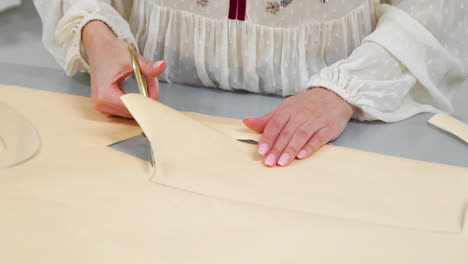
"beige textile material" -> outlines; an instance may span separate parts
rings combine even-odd
[[[468,124],[466,124],[446,114],[437,114],[430,119],[429,122],[433,125],[454,135],[458,137],[467,143],[468,143]]]
[[[39,149],[40,141],[39,137],[34,127],[23,117],[17,113],[9,106],[5,104],[0,100],[0,119],[2,123],[0,126],[0,169],[14,166],[33,157],[38,150]]]
[[[142,132],[132,121],[104,117],[93,110],[88,98],[40,91],[18,87],[0,86],[3,101],[11,105],[38,129],[42,141],[40,153],[32,160],[19,166],[0,171],[0,263],[30,264],[35,263],[61,264],[104,263],[318,263],[332,264],[353,263],[430,263],[466,264],[468,260],[468,233],[463,233],[464,211],[460,203],[467,200],[461,189],[467,190],[466,169],[441,165],[408,161],[370,153],[350,151],[346,160],[343,156],[348,149],[329,147],[316,156],[326,166],[341,167],[348,172],[348,179],[337,190],[347,184],[351,188],[361,189],[361,184],[377,188],[365,194],[376,201],[359,207],[358,203],[364,195],[349,198],[350,191],[343,193],[343,200],[334,192],[330,192],[329,201],[322,200],[323,205],[331,206],[333,200],[338,204],[346,199],[351,199],[349,211],[360,209],[354,213],[359,216],[371,215],[374,203],[383,201],[380,212],[396,210],[410,215],[402,218],[395,213],[386,213],[393,225],[374,223],[372,217],[364,220],[341,215],[327,216],[318,212],[278,209],[266,204],[259,206],[242,195],[238,198],[246,202],[212,198],[213,192],[201,195],[155,184],[149,181],[150,176],[148,163],[106,147],[112,143]],[[200,156],[210,156],[212,145],[220,144],[224,151],[217,153],[216,167],[228,166],[224,171],[232,168],[224,159],[237,164],[239,180],[245,180],[241,172],[250,165],[240,165],[244,160],[231,160],[255,146],[238,143],[222,133],[211,129],[155,102],[147,101],[138,96],[131,95],[124,98],[135,113],[153,144],[160,163],[155,179],[173,171],[166,156],[173,158],[177,152],[185,159],[180,168],[192,168],[190,176],[206,186],[203,177],[211,175],[212,169],[196,167],[192,152],[182,153],[191,145],[182,146],[188,139],[180,138],[178,130],[182,121],[188,122],[198,145],[210,137],[211,143],[198,150]],[[362,166],[354,156],[359,156],[378,167],[383,159],[395,165],[395,180],[376,175],[368,175],[366,184],[348,168]],[[266,178],[272,184],[263,186],[266,190],[278,182],[279,173],[293,185],[301,179],[281,169],[263,170],[253,152],[249,157],[261,172],[250,176],[253,182],[259,182],[254,178]],[[312,160],[293,164],[291,172],[303,165],[313,169],[309,174],[310,178],[318,177],[323,167]],[[417,180],[424,180],[403,209],[393,207],[401,204],[408,188]],[[384,185],[391,189],[401,183],[401,200],[395,195],[384,201],[381,196],[387,196]],[[403,162],[412,173],[404,183],[398,175]],[[215,118],[189,113],[210,126],[216,126]],[[241,123],[226,118],[220,132]],[[174,134],[165,140],[156,138],[170,130]],[[225,191],[227,187],[214,178],[213,185]],[[142,114],[146,111],[154,119],[148,124]],[[345,207],[332,206],[334,211],[344,213]],[[335,185],[338,178],[332,176],[329,183]],[[428,223],[420,223],[420,212]],[[439,177],[430,171],[440,172],[445,177]],[[171,143],[173,148],[170,152],[165,142]],[[414,213],[412,203],[420,206]],[[218,175],[223,182],[227,173]],[[311,193],[319,189],[311,185]],[[322,184],[325,192],[331,189]],[[436,182],[440,190],[433,188]],[[430,197],[426,202],[421,197]],[[273,173],[265,176],[264,171]]]
[[[295,163],[288,167],[271,169],[261,165],[261,157],[255,153],[255,146],[247,145],[210,128],[163,105],[135,94],[123,96],[124,101],[151,141],[156,157],[157,169],[153,181],[162,184],[211,196],[263,205],[274,208],[279,208],[350,219],[365,222],[438,231],[459,232],[468,202],[468,169],[408,160],[334,146],[326,147],[312,159]],[[158,116],[158,121],[154,123],[154,116]],[[144,113],[155,113],[150,115]]]

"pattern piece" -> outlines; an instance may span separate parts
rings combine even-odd
[[[18,165],[29,160],[39,151],[40,143],[40,138],[36,130],[32,124],[19,113],[17,112],[9,106],[0,101],[0,118],[2,125],[0,128],[0,170]]]
[[[468,143],[468,124],[466,124],[448,115],[444,114],[437,114],[432,117],[429,121],[431,124],[456,136],[467,143]]]
[[[139,123],[152,144],[156,157],[157,168],[153,181],[159,184],[219,198],[256,204],[272,208],[279,208],[320,215],[324,215],[370,223],[445,232],[460,232],[460,216],[464,215],[468,201],[468,169],[416,161],[334,146],[325,147],[311,159],[294,163],[285,168],[273,169],[262,166],[262,157],[256,153],[254,146],[238,142],[224,133],[213,129],[157,102],[135,94],[123,96],[123,101]],[[239,120],[238,127],[231,130],[245,134],[246,129]],[[153,115],[158,115],[158,122],[154,122]],[[424,181],[424,188],[420,187]]]

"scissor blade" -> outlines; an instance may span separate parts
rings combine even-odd
[[[150,144],[147,138],[143,134],[135,137],[124,140],[113,144],[109,146],[114,149],[130,155],[147,161],[151,162],[152,156],[152,149]]]

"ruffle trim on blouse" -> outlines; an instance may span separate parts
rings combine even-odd
[[[398,78],[385,79],[359,78],[359,76],[353,76],[350,72],[360,71],[364,68],[367,73],[372,71],[372,65],[368,65],[369,58],[354,59],[348,60],[344,60],[324,69],[318,74],[313,76],[307,86],[311,89],[318,87],[323,87],[335,93],[351,105],[358,107],[358,111],[354,114],[353,118],[359,120],[364,121],[381,120],[387,122],[394,122],[414,115],[422,111],[422,109],[407,109],[403,106],[409,102],[410,98],[406,98],[410,90],[416,83],[416,79],[406,70],[401,74],[397,74]],[[368,50],[373,52],[375,56],[379,56],[379,50],[369,45],[378,45],[371,43],[366,43]],[[435,111],[433,107],[423,109],[426,111]]]
[[[144,56],[157,60],[169,58],[167,71],[159,78],[169,82],[174,81],[188,84],[215,87],[227,90],[246,90],[252,92],[286,96],[303,92],[311,76],[317,73],[323,68],[347,57],[375,27],[377,19],[375,13],[380,0],[369,0],[352,10],[344,17],[320,23],[303,24],[295,28],[276,28],[253,24],[248,21],[242,21],[223,19],[212,19],[189,12],[160,6],[152,0],[135,1],[130,19],[130,25]],[[197,76],[193,77],[193,67]]]
[[[81,34],[84,26],[89,22],[93,20],[100,20],[107,24],[118,38],[126,41],[130,43],[137,43],[131,33],[128,23],[122,18],[118,12],[109,5],[104,3],[98,3],[95,1],[84,1],[74,5],[64,16],[58,25],[55,34],[57,40],[65,51],[65,60],[64,67],[67,74],[72,75],[81,70],[88,70],[89,66],[86,60],[87,56],[84,48],[82,44]]]
[[[366,45],[367,51],[371,51],[372,45],[377,46],[391,58],[406,69],[406,73],[400,76],[399,80],[388,80],[384,78],[377,80],[369,80],[350,73],[367,66],[362,64],[370,59],[344,60],[322,70],[311,78],[307,85],[309,87],[324,87],[334,92],[351,104],[359,108],[354,118],[367,121],[372,120],[382,120],[386,122],[393,122],[402,120],[422,112],[449,112],[453,111],[452,105],[449,98],[457,86],[461,85],[466,78],[462,64],[444,49],[437,39],[426,29],[406,13],[395,7],[387,5],[381,5],[378,10],[379,22],[377,29],[364,40],[362,45]],[[410,92],[419,94],[414,99]],[[396,40],[399,45],[394,45]]]

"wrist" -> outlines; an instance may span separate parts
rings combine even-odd
[[[359,109],[359,108],[351,104],[338,94],[333,91],[328,89],[325,87],[314,87],[313,89],[307,90],[309,91],[316,90],[324,93],[329,94],[335,97],[342,103],[343,107],[343,108],[349,116],[351,118]]]
[[[110,42],[115,41],[117,38],[111,29],[103,22],[99,20],[92,20],[85,25],[82,30],[82,39],[85,49],[89,55],[93,54],[95,50],[97,50],[103,47]]]

